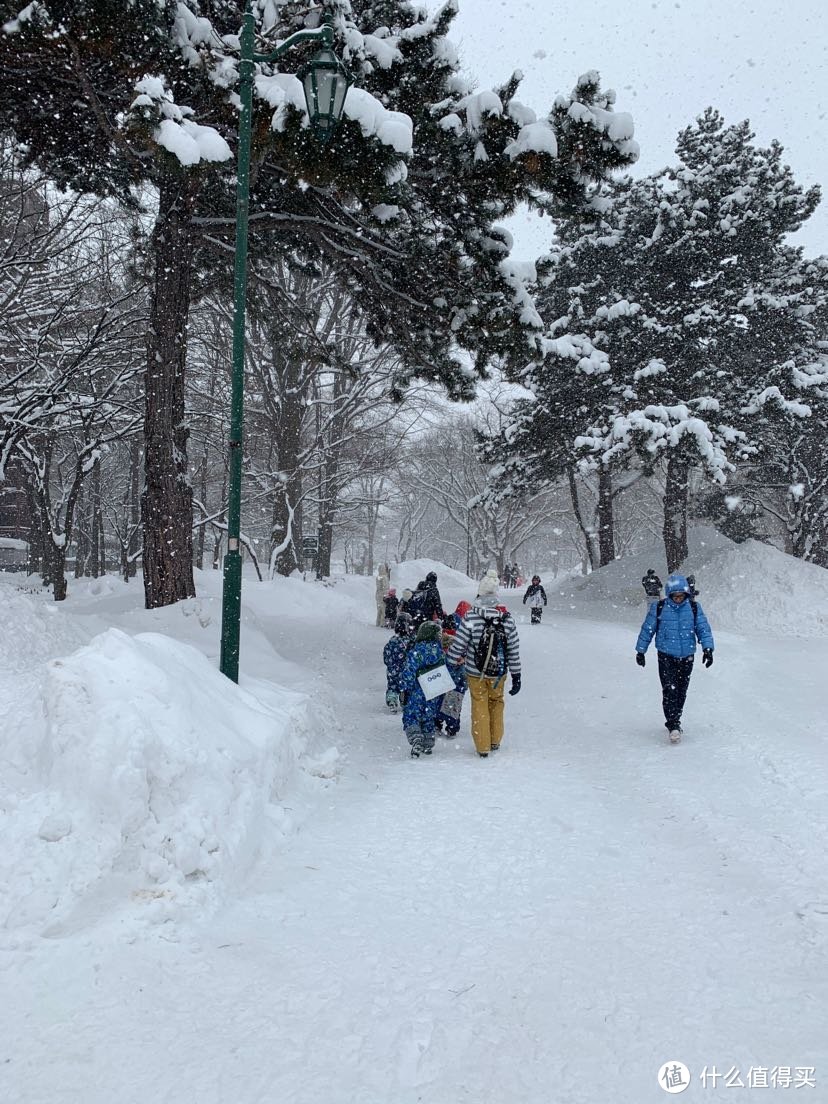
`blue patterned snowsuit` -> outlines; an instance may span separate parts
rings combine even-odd
[[[400,690],[399,679],[405,664],[408,647],[407,641],[398,635],[394,635],[385,645],[383,651],[383,661],[386,668],[387,678],[386,704],[395,711],[398,707]]]
[[[445,661],[441,644],[436,641],[418,641],[410,649],[398,681],[399,687],[406,694],[403,712],[403,726],[408,742],[413,746],[434,747],[434,739],[435,719],[440,706],[441,698],[426,701],[416,676],[427,668],[437,665]]]

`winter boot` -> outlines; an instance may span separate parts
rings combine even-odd
[[[669,732],[669,739],[670,743],[675,744],[681,742],[682,732],[680,725],[674,725]]]

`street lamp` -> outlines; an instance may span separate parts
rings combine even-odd
[[[307,41],[317,41],[323,48],[300,70],[312,132],[323,141],[329,140],[341,116],[351,79],[333,52],[333,29],[327,22],[318,29],[295,32],[269,54],[257,54],[254,49],[255,27],[251,0],[246,0],[240,44],[239,84],[240,106],[237,176],[237,200],[234,287],[233,353],[229,449],[229,476],[227,550],[224,561],[220,671],[233,681],[238,682],[242,571],[240,540],[243,409],[250,159],[252,123],[252,97],[255,62],[274,62],[294,46]]]

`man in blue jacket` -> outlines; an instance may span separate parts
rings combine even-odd
[[[684,576],[671,574],[665,584],[666,599],[651,603],[638,637],[636,648],[636,660],[639,666],[645,667],[645,654],[654,635],[658,657],[659,675],[663,692],[663,708],[670,741],[677,744],[682,737],[681,718],[691,675],[698,640],[703,650],[703,664],[709,668],[713,661],[714,642],[711,628],[699,603],[693,600],[692,589]]]

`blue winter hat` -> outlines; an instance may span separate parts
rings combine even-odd
[[[665,584],[665,594],[668,596],[675,593],[681,593],[690,594],[691,589],[686,578],[679,574],[671,574],[668,578]]]

